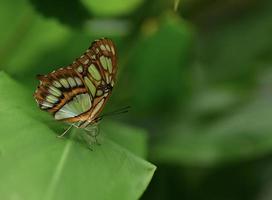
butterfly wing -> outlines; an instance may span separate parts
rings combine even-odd
[[[53,114],[55,119],[72,123],[81,121],[90,123],[99,115],[110,95],[115,82],[117,68],[116,65],[116,50],[111,40],[107,39],[101,39],[92,43],[91,47],[84,53],[84,55],[74,61],[73,64],[65,68],[62,68],[47,75],[43,76],[38,76],[40,83],[34,95],[35,98],[40,108]]]
[[[83,113],[87,112],[92,106],[92,100],[81,76],[72,69],[70,68],[61,69],[44,76],[38,76],[40,83],[34,95],[35,98],[40,108],[49,112],[53,114],[56,120],[64,120],[77,117]]]
[[[116,59],[116,52],[115,47],[112,41],[106,38],[94,41],[89,49],[79,58],[72,64],[76,71],[81,74],[83,78],[88,78],[96,85],[101,85],[101,87],[107,85],[113,87],[115,82],[116,74],[117,70]]]

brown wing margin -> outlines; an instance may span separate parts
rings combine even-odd
[[[60,109],[63,105],[69,101],[78,94],[86,93],[88,92],[80,75],[71,68],[67,67],[68,68],[62,68],[47,75],[37,75],[37,77],[40,81],[40,84],[34,94],[34,97],[38,104],[40,108],[49,112],[53,114]]]

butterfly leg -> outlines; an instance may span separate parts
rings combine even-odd
[[[93,138],[95,144],[100,145],[102,145],[98,142],[97,137],[99,133],[99,129],[97,125],[93,125],[93,126],[86,128],[85,129],[85,130],[89,136]]]
[[[69,126],[62,134],[57,136],[59,138],[63,138],[66,133],[72,128],[73,124]]]
[[[99,134],[99,130],[98,126],[95,126],[95,134],[93,135],[95,142],[97,145],[101,145],[102,144],[98,142],[97,137]]]
[[[81,128],[75,124],[72,124],[72,126],[76,127],[77,128]]]
[[[81,138],[87,143],[87,147],[92,151],[93,151],[93,148],[92,147],[94,142],[93,141],[93,137],[85,132],[85,133],[81,135]]]

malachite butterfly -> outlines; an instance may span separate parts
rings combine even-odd
[[[113,43],[110,39],[102,38],[93,42],[90,47],[82,56],[78,58],[70,65],[52,72],[46,75],[37,75],[37,78],[41,81],[34,94],[34,98],[41,109],[52,114],[56,120],[67,122],[77,127],[86,129],[88,126],[95,125],[99,119],[99,115],[110,96],[116,80],[117,64],[116,49]]]

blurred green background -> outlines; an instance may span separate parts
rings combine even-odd
[[[14,2],[4,0],[0,2],[0,67],[2,71],[0,76],[0,169],[0,199],[84,199],[150,199],[163,200],[167,199],[202,200],[272,200],[272,25],[272,1],[266,0],[132,0],[125,1],[117,0],[100,1],[96,0],[55,1],[23,0]],[[133,107],[128,114],[106,119],[99,126],[107,132],[100,149],[91,153],[75,143],[59,142],[52,134],[60,132],[62,124],[50,121],[50,117],[37,109],[32,95],[38,83],[35,74],[45,74],[69,64],[86,50],[93,40],[102,37],[109,37],[115,42],[118,50],[118,80],[112,96],[106,107],[105,112],[127,105]],[[74,145],[69,156],[71,167],[59,181],[46,179],[47,175],[40,177],[46,170],[48,175],[61,172],[69,163],[65,163],[59,168],[54,168],[54,162],[59,163],[59,156],[53,159],[55,148],[66,158],[66,146],[69,150],[72,143]],[[112,174],[120,169],[120,174],[112,179]],[[108,154],[113,156],[113,160],[105,159]],[[77,160],[82,154],[82,160]],[[127,162],[122,161],[125,156]]]

